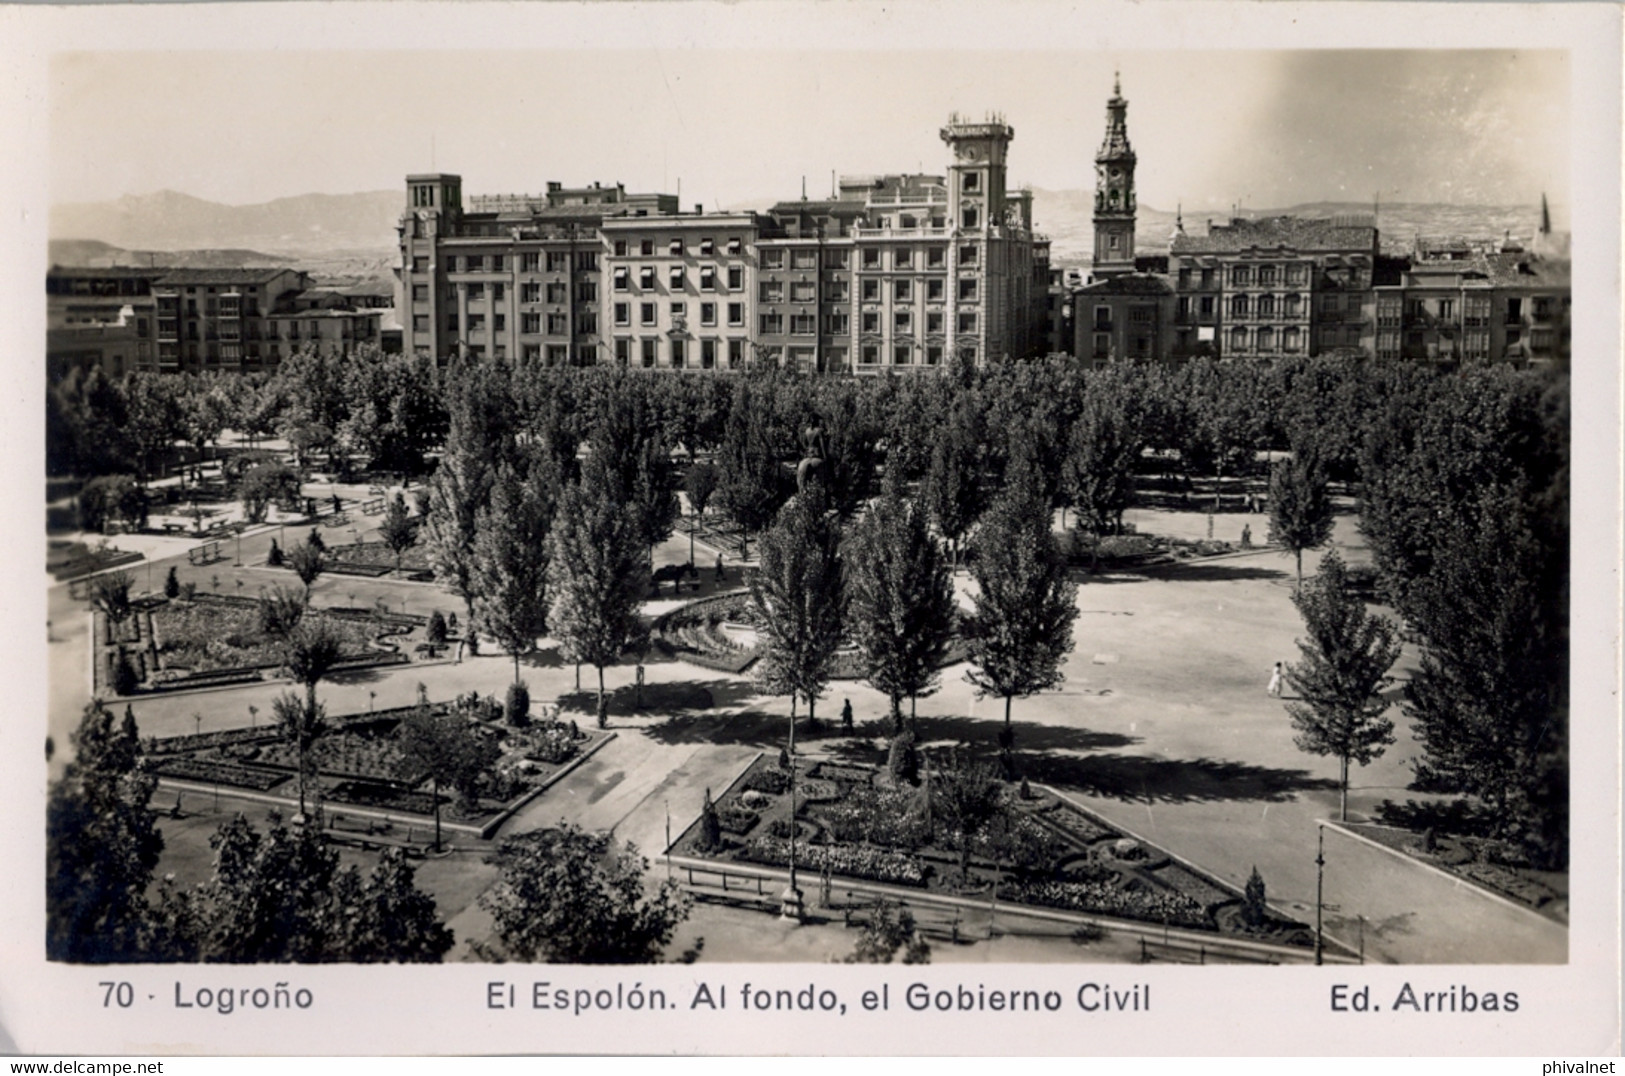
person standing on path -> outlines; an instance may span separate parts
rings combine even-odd
[[[1273,697],[1281,697],[1282,685],[1283,667],[1281,662],[1277,661],[1274,666],[1267,690],[1269,695]]]

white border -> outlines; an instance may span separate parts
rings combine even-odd
[[[0,1048],[78,1053],[389,1054],[569,1052],[649,1053],[1272,1054],[1606,1054],[1620,1049],[1620,184],[1620,9],[1602,5],[1213,4],[907,3],[459,4],[283,4],[0,8],[0,146],[5,150],[0,221],[0,384],[9,419],[0,430],[7,498],[6,618],[22,651],[6,684],[13,704],[0,729]],[[48,58],[56,51],[138,49],[459,49],[647,47],[748,49],[765,45],[886,51],[924,48],[1085,50],[1421,47],[1569,48],[1572,58],[1575,336],[1573,710],[1574,863],[1570,963],[1562,967],[1245,969],[1089,966],[883,968],[707,965],[620,970],[491,968],[80,969],[42,960],[44,771],[39,754],[44,695],[42,530],[36,509],[43,466],[40,278],[45,265]],[[936,1013],[781,1019],[695,1013],[572,1016],[485,1008],[488,980],[661,984],[683,998],[698,977],[714,983],[827,984],[849,997],[880,982],[946,984],[1011,982],[1070,995],[1083,980],[1151,983],[1153,1012],[1087,1017],[1070,1006],[1054,1016]],[[200,1015],[151,1004],[121,1015],[103,1012],[94,982],[126,978],[163,997],[177,979],[190,984],[308,985],[322,1001],[314,1012]],[[1407,980],[1419,990],[1461,985],[1520,993],[1517,1015],[1330,1016],[1326,1000],[1330,982],[1369,983],[1380,998]],[[1078,100],[1079,117],[1094,118],[1099,101]]]

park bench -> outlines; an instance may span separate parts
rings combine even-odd
[[[203,566],[224,559],[219,540],[210,540],[188,550],[188,560],[194,566]]]
[[[362,505],[362,510],[365,515],[379,515],[385,510],[385,500],[382,496],[365,501]]]

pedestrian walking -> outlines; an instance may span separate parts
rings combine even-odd
[[[1283,664],[1277,660],[1274,666],[1267,690],[1269,695],[1273,697],[1280,697],[1282,692]]]
[[[716,560],[715,575],[716,582],[720,583],[725,580],[723,556],[719,553]]]
[[[463,660],[464,650],[464,640],[459,639],[457,645],[455,664],[461,664]]]

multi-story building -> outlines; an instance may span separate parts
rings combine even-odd
[[[954,116],[940,134],[952,151],[948,174],[846,177],[828,200],[782,202],[763,213],[682,213],[669,195],[627,195],[620,186],[566,190],[553,183],[544,199],[514,194],[477,200],[464,212],[459,176],[444,174],[408,176],[408,206],[400,224],[403,347],[443,359],[458,354],[554,363],[606,362],[647,369],[736,369],[757,358],[824,372],[876,373],[1025,356],[1046,346],[1050,246],[1032,231],[1030,192],[1007,190],[1005,154],[1015,131],[996,116],[978,124]]]
[[[258,372],[272,370],[303,343],[303,334],[291,336],[273,315],[291,309],[293,298],[310,287],[309,275],[296,270],[271,268],[169,270],[151,285],[156,305],[158,371],[163,372]]]
[[[121,268],[98,269],[53,267],[47,274],[47,375],[53,382],[75,367],[86,370],[96,365],[115,378],[131,371],[155,369],[155,304],[151,285],[169,270]]]
[[[1377,358],[1418,360],[1448,365],[1492,360],[1534,364],[1568,360],[1570,352],[1571,267],[1566,259],[1542,258],[1509,242],[1493,253],[1471,251],[1419,256],[1402,267],[1397,281],[1376,286]]]
[[[1127,102],[1121,95],[1120,78],[1114,78],[1113,94],[1107,103],[1107,122],[1104,140],[1096,156],[1096,188],[1093,225],[1094,242],[1093,279],[1097,281],[1135,271],[1135,237],[1136,203],[1134,176],[1137,159],[1128,139],[1126,121]]]

